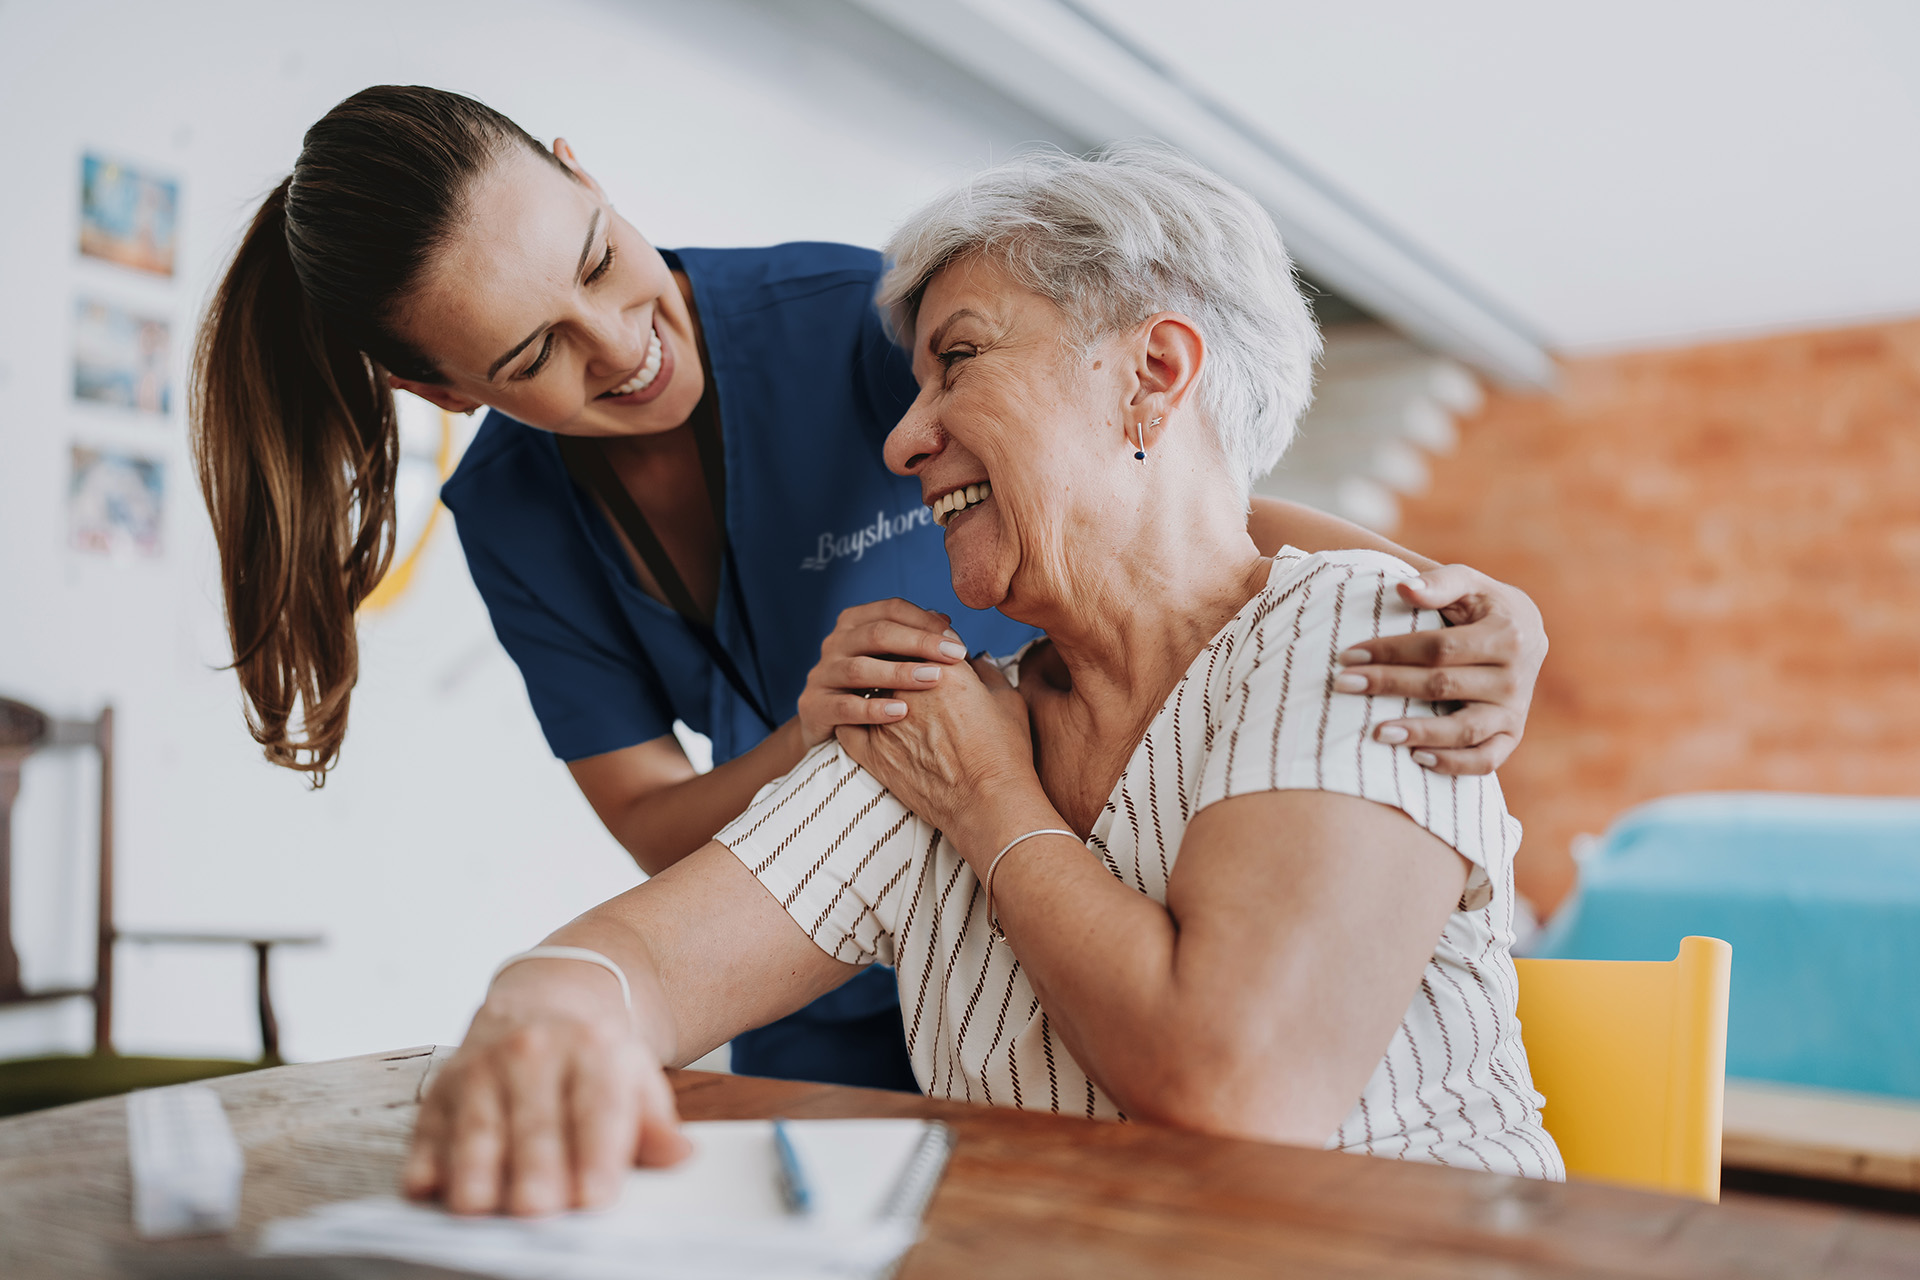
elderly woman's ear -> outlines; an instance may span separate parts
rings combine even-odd
[[[1135,427],[1158,420],[1159,425],[1145,431],[1144,447],[1151,448],[1157,435],[1171,428],[1178,414],[1194,415],[1196,398],[1193,394],[1206,356],[1205,342],[1194,322],[1179,313],[1167,312],[1150,317],[1137,329],[1133,367],[1128,371],[1134,387],[1128,404],[1129,418],[1126,424],[1129,440],[1136,440]],[[1194,416],[1191,421],[1198,430],[1210,430]]]

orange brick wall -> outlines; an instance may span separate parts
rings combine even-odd
[[[1920,795],[1920,320],[1910,322],[1566,362],[1561,389],[1549,396],[1498,394],[1463,427],[1458,452],[1435,462],[1433,489],[1408,504],[1398,539],[1436,558],[1469,562],[1530,591],[1544,612],[1552,645],[1524,744],[1501,776],[1528,836],[1517,868],[1522,891],[1546,910],[1572,885],[1571,839],[1601,829],[1628,805],[1671,793],[1720,788]]]

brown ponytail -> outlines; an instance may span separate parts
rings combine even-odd
[[[229,631],[251,731],[271,762],[305,772],[320,787],[340,753],[358,661],[355,610],[385,575],[393,550],[398,437],[388,371],[419,381],[439,381],[431,361],[397,335],[393,321],[401,301],[454,226],[467,190],[480,171],[517,140],[552,158],[512,122],[476,101],[439,90],[381,85],[348,98],[308,131],[294,173],[264,200],[219,286],[198,334],[189,407],[195,461],[219,551]]]

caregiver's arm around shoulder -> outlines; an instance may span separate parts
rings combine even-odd
[[[864,697],[861,690],[924,690],[936,686],[944,669],[964,659],[967,650],[949,627],[950,619],[895,598],[848,608],[822,643],[821,654],[798,701],[798,713],[751,750],[699,775],[672,734],[569,763],[568,768],[600,819],[647,873],[655,874],[699,848],[745,808],[759,788],[785,774],[841,724],[887,724],[906,714],[905,704],[890,696]]]
[[[1310,552],[1357,548],[1386,552],[1420,571],[1420,579],[1396,587],[1407,604],[1439,612],[1450,625],[1446,629],[1380,637],[1339,655],[1346,669],[1335,681],[1340,692],[1458,704],[1448,715],[1387,721],[1374,729],[1378,741],[1408,747],[1422,766],[1447,775],[1484,775],[1503,765],[1522,738],[1534,688],[1549,647],[1541,613],[1527,593],[1465,565],[1442,565],[1359,526],[1300,504],[1258,495],[1252,499],[1247,531],[1263,555],[1272,555],[1285,544]]]

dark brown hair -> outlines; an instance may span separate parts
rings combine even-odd
[[[308,773],[317,788],[338,758],[358,669],[355,610],[385,575],[393,550],[398,436],[389,373],[419,381],[439,381],[433,363],[398,334],[396,316],[433,256],[451,237],[474,179],[512,146],[554,158],[507,117],[470,98],[432,88],[376,85],[339,103],[308,131],[292,175],[264,199],[219,285],[197,336],[189,409],[194,456],[218,546],[229,631],[251,731],[271,762]]]

